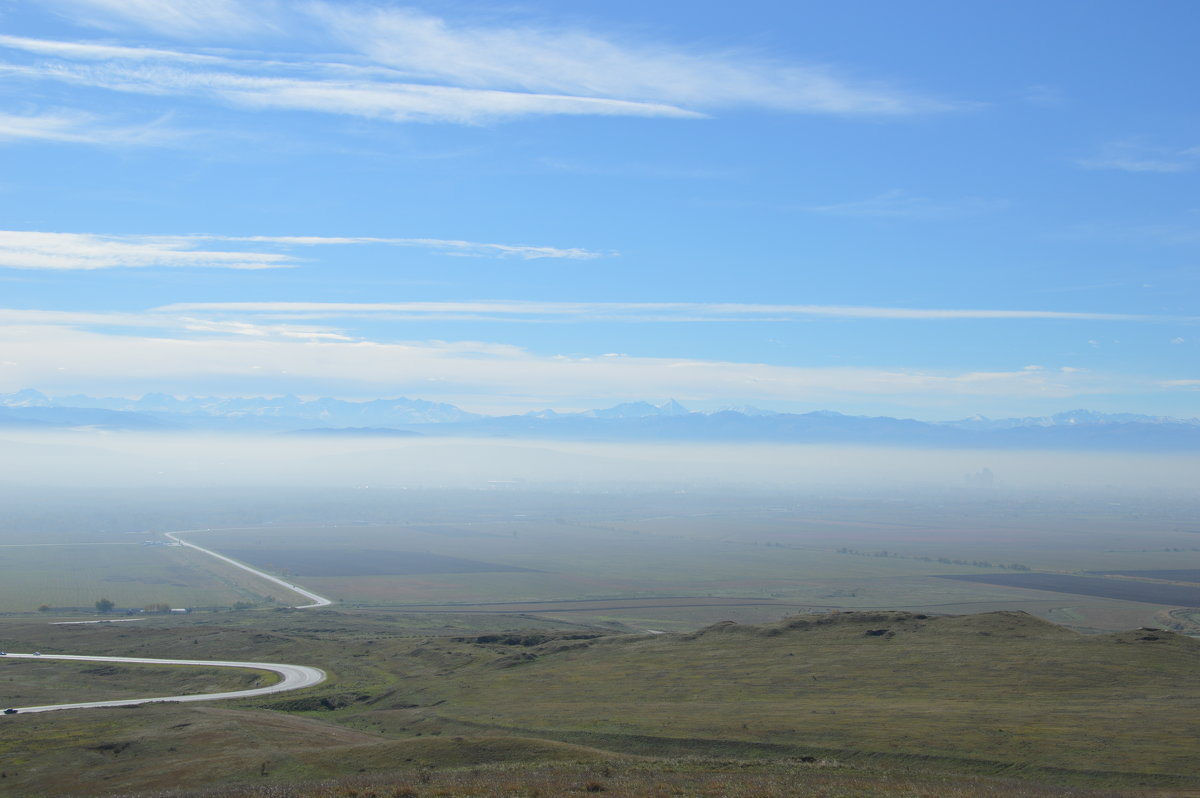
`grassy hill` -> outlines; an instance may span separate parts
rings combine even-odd
[[[1200,795],[1194,764],[1200,754],[1200,641],[1153,629],[1087,637],[1018,612],[943,617],[884,611],[798,616],[761,626],[720,623],[691,634],[615,635],[577,627],[518,629],[522,619],[479,619],[438,617],[439,635],[418,616],[325,612],[230,615],[207,621],[171,619],[135,630],[80,626],[45,645],[85,646],[97,654],[171,648],[194,656],[248,656],[318,665],[333,676],[329,684],[253,704],[167,705],[9,717],[0,740],[0,795],[182,794],[323,796],[556,795],[600,790],[612,795],[877,795],[881,796]],[[7,640],[46,631],[12,624],[3,628]]]
[[[802,616],[765,626],[719,624],[690,635],[616,637],[531,648],[482,644],[499,658],[462,669],[421,696],[444,698],[435,715],[481,728],[512,730],[624,750],[768,757],[793,755],[914,757],[981,772],[1049,773],[1071,771],[1111,774],[1112,784],[1130,781],[1118,773],[1187,778],[1200,751],[1200,690],[1189,676],[1200,666],[1200,641],[1156,630],[1085,637],[1021,613],[936,617],[894,612]]]

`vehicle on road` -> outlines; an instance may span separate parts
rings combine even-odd
[[[14,708],[9,708],[4,710],[4,714],[9,715],[18,713],[18,710]]]

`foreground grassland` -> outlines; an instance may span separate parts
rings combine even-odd
[[[3,645],[88,653],[256,659],[316,665],[329,671],[331,681],[310,690],[253,701],[78,711],[0,718],[0,795],[195,794],[217,796],[549,796],[593,792],[632,796],[703,795],[945,796],[1186,795],[1200,791],[1194,765],[1200,752],[1200,641],[1153,629],[1087,637],[1018,612],[949,617],[881,612],[793,616],[767,625],[718,624],[691,634],[625,634],[519,616],[442,615],[319,610],[158,619],[139,624],[56,627],[13,620],[0,622]]]
[[[560,796],[599,794],[620,798],[876,798],[1116,798],[1131,793],[1075,787],[1045,786],[1004,779],[930,776],[913,767],[911,773],[845,766],[829,762],[788,762],[771,765],[733,760],[607,760],[588,763],[525,766],[487,765],[447,770],[423,770],[353,778],[287,787],[230,787],[183,794],[169,791],[143,794],[141,798],[346,798],[482,798],[551,798]],[[1182,793],[1154,793],[1163,797]]]

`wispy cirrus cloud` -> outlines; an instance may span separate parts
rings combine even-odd
[[[1200,166],[1200,146],[1184,148],[1173,148],[1149,145],[1135,140],[1126,140],[1106,143],[1100,147],[1096,155],[1078,160],[1077,164],[1085,169],[1098,170],[1114,170],[1137,173],[1176,173],[1192,171]]]
[[[132,27],[177,37],[203,37],[219,32],[225,36],[247,34],[261,35],[265,31],[277,31],[280,5],[272,0],[157,0],[49,0],[52,4],[70,12],[77,22],[110,30]]]
[[[158,122],[154,122],[138,125],[119,125],[96,115],[74,111],[54,111],[45,113],[25,115],[0,113],[0,141],[52,141],[56,142],[98,145],[129,146],[165,145],[178,141],[182,134]]]
[[[6,356],[0,367],[0,391],[34,385],[50,390],[86,390],[98,383],[131,392],[162,391],[193,393],[213,391],[216,385],[238,384],[241,391],[279,393],[281,388],[320,395],[396,392],[429,397],[476,395],[483,401],[575,403],[582,398],[626,399],[654,395],[707,399],[738,397],[745,400],[838,401],[856,397],[888,397],[896,401],[941,401],[951,397],[1066,398],[1140,388],[1166,390],[1185,386],[1165,386],[1135,377],[1114,377],[1073,369],[1031,368],[963,371],[845,367],[821,368],[685,358],[539,354],[517,346],[479,341],[383,341],[352,338],[315,327],[202,328],[182,317],[158,316],[162,331],[114,330],[80,328],[61,315],[38,320],[35,311],[0,312],[0,344]]]
[[[57,0],[77,18],[112,30],[133,27],[190,40],[215,40],[225,46],[229,37],[264,31],[306,47],[314,42],[345,50],[343,57],[273,59],[247,54],[236,56],[80,42],[62,42],[0,36],[0,46],[38,56],[42,61],[4,66],[10,76],[59,81],[114,91],[198,97],[247,108],[305,110],[396,121],[471,123],[536,114],[618,115],[698,118],[726,108],[755,107],[789,112],[868,116],[893,116],[945,111],[963,107],[877,81],[852,79],[827,66],[782,61],[750,52],[716,51],[661,41],[638,40],[582,29],[529,24],[467,24],[392,5],[330,3],[319,0],[298,4],[202,0]]]
[[[34,64],[24,66],[0,65],[0,75],[17,76],[144,95],[200,98],[254,110],[300,110],[398,122],[445,122],[469,124],[527,115],[583,115],[697,118],[701,113],[669,105],[605,98],[474,89],[372,78],[347,79],[340,74],[321,78],[306,78],[211,69],[186,69],[166,64],[107,64],[96,66]],[[256,72],[262,72],[261,65],[252,64]],[[229,64],[244,69],[248,64]]]
[[[586,30],[524,26],[459,24],[412,9],[390,6],[352,6],[316,1],[307,6],[344,43],[383,65],[459,85],[599,97],[616,97],[702,109],[735,106],[757,106],[797,112],[884,115],[948,110],[955,106],[876,83],[852,81],[825,67],[779,62],[745,53],[719,53],[654,42],[623,42]]]
[[[0,230],[0,268],[36,270],[89,270],[117,268],[177,267],[244,269],[292,268],[303,261],[287,252],[244,249],[230,250],[208,248],[214,243],[245,243],[285,248],[317,246],[380,245],[417,248],[464,256],[534,259],[548,258],[585,259],[600,257],[599,253],[579,248],[559,248],[423,238],[186,235],[182,236],[114,235]]]
[[[907,308],[864,306],[671,302],[562,302],[496,300],[492,301],[345,303],[302,302],[235,302],[177,303],[157,308],[156,312],[199,312],[318,318],[347,318],[367,316],[401,316],[411,318],[538,322],[545,321],[706,322],[752,321],[774,320],[783,321],[817,318],[930,321],[969,320],[1052,320],[1145,322],[1174,320],[1170,318],[1133,314],[1032,310]]]
[[[122,331],[122,335],[128,335],[130,330],[156,330],[158,335],[178,339],[199,334],[202,338],[210,335],[242,338],[267,339],[271,338],[312,340],[351,341],[360,340],[337,329],[319,325],[300,325],[224,319],[204,318],[183,313],[177,314],[149,312],[75,311],[0,308],[0,327],[33,331],[41,329],[69,329],[99,331]]]
[[[902,190],[894,189],[866,199],[803,207],[803,211],[820,214],[836,216],[934,220],[973,215],[1000,210],[1007,206],[1007,202],[969,197],[956,200],[935,200],[915,195]]]
[[[1157,245],[1190,246],[1200,242],[1200,208],[1190,208],[1171,216],[1153,221],[1147,220],[1131,221],[1127,219],[1109,219],[1078,224],[1065,229],[1061,235],[1068,238],[1080,238],[1089,240],[1151,243]],[[1194,276],[1194,269],[1179,272],[1183,275]]]
[[[238,241],[300,246],[377,245],[420,248],[441,251],[456,255],[532,259],[552,258],[559,259],[593,259],[616,253],[602,253],[582,248],[563,248],[557,247],[476,242],[450,239],[377,237],[262,236],[195,236],[196,239],[226,241]]]
[[[110,61],[131,62],[178,62],[196,64],[220,65],[229,63],[229,59],[218,56],[146,47],[135,47],[92,42],[69,42],[8,35],[0,35],[0,47],[45,56],[51,56],[67,61],[98,62]]]
[[[150,236],[110,236],[106,235],[17,231],[0,231],[0,268],[48,270],[89,270],[113,268],[186,267],[241,269],[269,269],[295,265],[295,260],[287,255],[245,251],[200,250],[196,248],[197,242],[186,237]]]

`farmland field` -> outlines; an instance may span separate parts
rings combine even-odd
[[[293,548],[279,550],[243,549],[223,549],[222,553],[260,568],[264,568],[297,576],[352,576],[501,572],[526,572],[530,569],[420,552],[344,549],[332,550]]]
[[[1200,569],[1159,569],[1155,570],[1128,570],[1098,571],[1093,573],[1099,575],[1112,575],[1180,582],[1191,582],[1200,583]]]
[[[596,494],[509,490],[396,491],[245,494],[206,506],[194,498],[173,517],[161,498],[134,517],[153,523],[133,540],[161,539],[160,532],[183,529],[182,537],[351,606],[433,612],[523,613],[570,623],[601,623],[617,628],[683,631],[724,619],[761,624],[798,611],[890,608],[952,613],[1021,609],[1078,629],[1099,630],[1169,624],[1161,616],[1170,606],[1194,606],[1189,593],[1046,590],[1033,594],[1024,575],[1065,576],[1117,570],[1132,575],[1200,573],[1200,537],[1194,503],[1186,501],[1110,500],[1108,496],[1061,498],[997,494],[863,495],[734,494],[721,492]],[[135,544],[110,507],[91,528],[81,507],[60,519],[27,514],[5,537],[0,555],[0,611],[30,612],[42,605],[90,610],[97,598],[109,598],[120,608],[159,604],[195,607],[295,603],[291,592],[193,550]],[[255,518],[254,522],[207,528],[205,522]],[[30,545],[43,540],[79,545]],[[1190,629],[1190,615],[1173,620]]]
[[[238,601],[261,601],[269,586],[242,587],[250,580],[237,578],[235,571],[197,552],[178,547],[125,544],[66,544],[62,545],[11,545],[1,548],[0,611],[17,612],[34,610],[41,606],[54,610],[78,609],[91,610],[98,599],[108,598],[118,610],[162,603],[177,607],[230,605]]]
[[[811,506],[724,502],[711,496],[699,512],[682,512],[683,499],[582,514],[557,504],[553,512],[469,513],[439,522],[253,527],[197,532],[189,540],[294,579],[317,592],[359,607],[405,607],[420,612],[523,612],[566,621],[679,631],[723,619],[762,623],[801,610],[892,608],[954,613],[1019,608],[1080,629],[1117,629],[1160,623],[1164,605],[1191,606],[1190,595],[1065,591],[1040,596],[1013,589],[1024,569],[1059,569],[1065,562],[1092,568],[1115,564],[1154,566],[1200,560],[1195,533],[1181,527],[1178,513],[1164,512],[1159,519],[1137,507],[1135,519],[1049,504],[945,507],[918,504],[826,502]],[[965,581],[940,578],[964,574],[964,566],[974,573]],[[1127,534],[1132,522],[1139,528],[1135,539]],[[287,566],[301,555],[307,565]]]
[[[1155,604],[1190,607],[1200,606],[1200,587],[1194,587],[1119,579],[1055,574],[1032,573],[1004,574],[993,573],[968,575],[947,575],[942,578],[964,581],[978,582],[1037,590],[1117,599]]]

